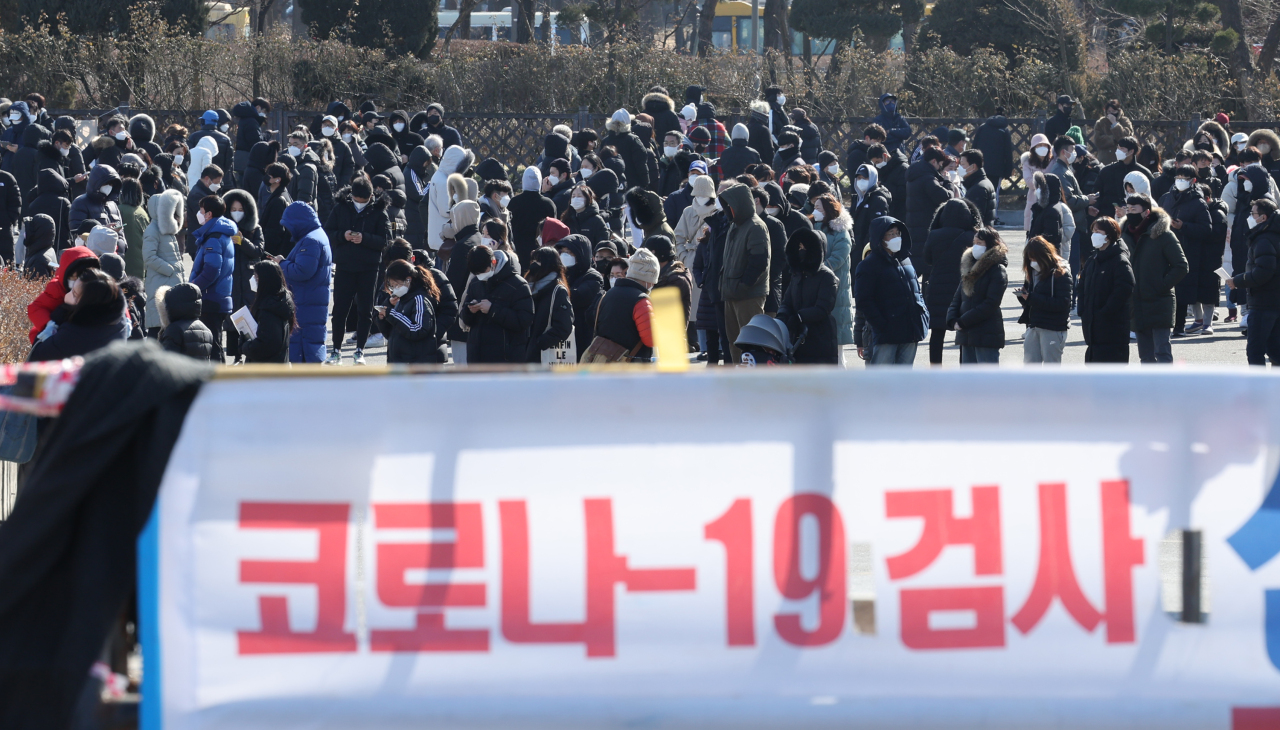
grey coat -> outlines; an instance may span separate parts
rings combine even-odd
[[[151,220],[143,235],[143,250],[142,255],[145,268],[145,287],[147,295],[146,322],[160,322],[156,293],[160,287],[176,287],[186,281],[187,273],[184,267],[182,246],[178,243],[177,234],[182,230],[185,220],[184,198],[179,191],[170,189],[160,194],[151,196],[147,204]]]

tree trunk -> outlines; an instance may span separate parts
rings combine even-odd
[[[1258,60],[1258,70],[1261,76],[1265,78],[1271,73],[1277,52],[1280,48],[1280,14],[1270,26],[1262,46]]]
[[[698,57],[706,57],[712,45],[712,32],[718,0],[703,0],[698,31]]]
[[[1244,100],[1243,116],[1246,120],[1254,116],[1254,105],[1251,101],[1253,65],[1251,49],[1248,44],[1240,1],[1236,0],[1215,0],[1221,12],[1220,22],[1223,26],[1236,32],[1239,38],[1237,46],[1230,55],[1229,60],[1233,76],[1237,82],[1240,95]],[[1275,32],[1274,28],[1267,36]]]
[[[516,0],[514,6],[518,11],[519,16],[516,31],[516,43],[527,44],[533,41],[534,0]]]
[[[1167,7],[1165,15],[1165,31],[1164,50],[1167,55],[1173,55],[1173,19],[1172,2]]]
[[[919,27],[919,23],[904,24],[902,34],[904,47],[903,48],[904,55],[910,56],[914,50],[915,40]]]
[[[790,55],[790,35],[787,22],[787,5],[785,0],[765,0],[763,11],[764,35],[763,45],[765,49],[774,49],[787,55]]]

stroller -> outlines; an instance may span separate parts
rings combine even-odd
[[[795,348],[791,341],[790,333],[785,323],[766,314],[756,314],[741,330],[734,344],[742,351],[740,366],[745,367],[770,366],[793,364],[792,354]]]

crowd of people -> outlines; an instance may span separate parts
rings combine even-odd
[[[619,108],[599,131],[556,126],[547,134],[540,154],[512,170],[494,157],[479,161],[438,103],[414,113],[335,101],[308,123],[289,130],[269,130],[270,101],[258,98],[203,113],[199,130],[172,123],[162,130],[146,114],[109,118],[86,144],[78,143],[74,118],[51,118],[39,93],[0,103],[0,259],[48,283],[30,307],[32,360],[82,354],[116,339],[154,337],[167,349],[219,363],[340,363],[350,333],[358,366],[369,348],[384,343],[389,363],[547,363],[646,360],[653,356],[651,290],[673,286],[685,313],[690,354],[710,364],[843,363],[847,347],[870,365],[914,363],[919,343],[928,340],[929,362],[939,365],[949,330],[964,363],[996,363],[1007,343],[1002,305],[1009,285],[1009,250],[999,234],[1001,184],[1020,168],[1027,189],[1020,285],[1025,363],[1060,363],[1073,313],[1079,316],[1089,362],[1127,362],[1132,338],[1143,363],[1172,362],[1172,339],[1211,333],[1225,293],[1228,322],[1243,320],[1252,365],[1280,355],[1280,225],[1275,216],[1280,176],[1280,137],[1268,129],[1231,135],[1226,115],[1207,121],[1168,159],[1137,138],[1118,101],[1111,100],[1086,141],[1069,95],[1018,158],[1005,116],[997,114],[973,131],[941,128],[918,138],[890,93],[879,99],[879,113],[842,155],[824,148],[820,129],[775,86],[749,105],[750,119],[727,130],[700,86],[689,86],[680,105],[662,87],[653,87],[633,113]]]

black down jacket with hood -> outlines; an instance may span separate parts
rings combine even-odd
[[[778,310],[778,318],[786,324],[794,340],[799,342],[792,354],[797,364],[838,364],[838,349],[835,318],[833,314],[837,299],[838,277],[824,262],[826,257],[826,242],[824,233],[811,230],[801,230],[791,237],[786,244],[786,256],[790,271],[790,281]]]
[[[945,322],[947,311],[960,284],[961,277],[960,266],[962,255],[972,247],[975,233],[982,223],[980,214],[973,202],[962,199],[953,199],[944,203],[935,216],[925,243],[922,258],[930,267],[930,277],[925,289],[925,300],[933,320],[937,326]]]
[[[160,343],[165,350],[185,355],[200,360],[209,361],[213,358],[214,344],[214,335],[199,318],[202,306],[201,292],[194,284],[186,283],[157,292],[157,306],[161,321]]]

